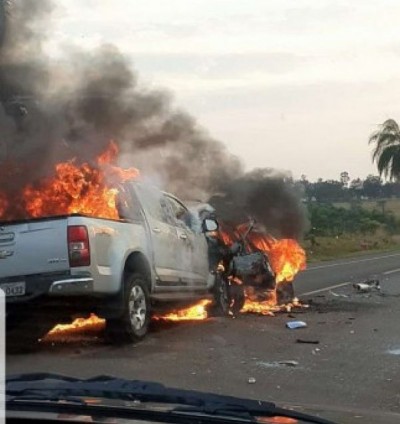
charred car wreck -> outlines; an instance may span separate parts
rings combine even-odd
[[[213,291],[217,310],[224,315],[234,315],[240,312],[245,303],[246,296],[257,302],[275,302],[279,304],[290,302],[294,299],[293,285],[289,284],[279,287],[276,282],[276,276],[267,253],[252,242],[251,234],[257,231],[255,219],[250,219],[248,223],[237,227],[234,231],[221,223],[218,228],[213,231],[207,231],[207,228],[203,228],[208,243],[210,272],[214,277]],[[207,223],[208,219],[217,223],[215,210],[209,205],[203,204],[191,209],[199,223]]]

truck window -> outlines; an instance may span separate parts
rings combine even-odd
[[[192,230],[192,216],[189,210],[182,204],[175,199],[171,197],[167,196],[166,198],[172,210],[174,221],[180,226],[184,228]]]
[[[168,212],[163,194],[157,190],[150,187],[139,186],[140,197],[146,210],[151,216],[153,219],[173,225],[172,218]]]
[[[120,219],[131,220],[141,220],[142,216],[140,210],[140,206],[136,196],[132,196],[130,192],[123,188],[119,188],[119,192],[116,201],[116,206],[118,213]]]

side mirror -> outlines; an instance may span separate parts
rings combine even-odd
[[[212,232],[218,230],[219,227],[217,221],[213,219],[205,219],[203,222],[203,231],[206,232]]]

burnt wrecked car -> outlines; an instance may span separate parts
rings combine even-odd
[[[264,301],[275,294],[276,286],[276,277],[270,263],[268,255],[254,244],[249,236],[255,229],[256,223],[254,219],[250,219],[249,222],[235,228],[221,222],[215,230],[207,232],[207,228],[203,228],[208,243],[210,271],[214,276],[213,289],[216,302],[223,314],[236,314],[244,307],[246,293],[258,301]],[[210,222],[216,222],[216,211],[211,205],[199,203],[190,205],[194,220],[198,226],[203,226]]]

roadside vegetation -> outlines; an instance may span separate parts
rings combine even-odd
[[[310,182],[304,174],[300,181],[296,182],[303,194],[303,200],[307,207],[310,225],[309,231],[305,234],[304,245],[307,251],[309,260],[320,260],[329,259],[371,251],[378,251],[400,249],[400,128],[394,120],[390,119],[383,123],[377,131],[371,135],[369,142],[373,147],[372,157],[377,166],[379,175],[370,175],[364,180],[357,178],[352,179],[347,171],[341,173],[338,180],[327,180],[319,179],[315,182]]]

